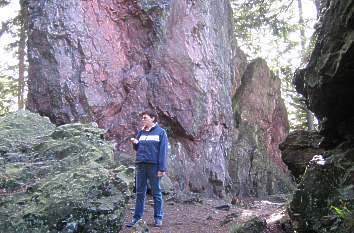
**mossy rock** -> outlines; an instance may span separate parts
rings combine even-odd
[[[104,131],[91,124],[70,124],[57,127],[50,123],[48,119],[25,111],[10,114],[0,119],[0,189],[1,193],[0,200],[0,232],[34,233],[49,232],[117,232],[121,229],[127,202],[130,196],[134,182],[133,169],[117,164],[113,160],[113,144],[103,139]]]
[[[256,217],[254,218],[253,218],[241,225],[242,224],[239,224],[235,225],[231,231],[231,233],[260,233],[264,231],[267,226],[267,224],[265,220],[261,218],[257,217]]]
[[[289,209],[289,214],[291,218],[294,229],[298,232],[340,233],[354,232],[354,156],[354,149],[351,142],[346,142],[334,149],[324,153],[324,160],[320,162],[312,161],[306,169],[305,173],[302,180],[293,196]]]
[[[12,113],[0,118],[0,154],[5,154],[9,152],[29,152],[33,145],[41,141],[41,138],[46,136],[55,130],[55,125],[50,122],[48,118],[44,117],[39,117],[39,115],[26,111],[17,111],[19,112]]]
[[[132,228],[131,232],[134,233],[142,233],[149,232],[149,229],[147,224],[144,220],[140,219]]]
[[[173,184],[171,180],[168,176],[163,176],[161,179],[160,185],[161,183],[161,189],[162,193],[166,195],[171,194],[175,191],[174,190]]]

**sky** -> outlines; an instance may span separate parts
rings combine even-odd
[[[4,33],[0,39],[0,68],[1,74],[4,74],[12,76],[19,76],[16,73],[7,71],[3,71],[3,67],[7,67],[9,65],[15,65],[18,63],[11,53],[5,50],[5,46],[9,43],[13,41],[13,38],[9,35]],[[0,8],[0,23],[12,18],[16,15],[20,8],[18,0],[11,0],[11,3],[7,6],[3,8]],[[17,104],[17,97],[13,97],[15,98],[11,98],[11,103],[9,104],[10,108],[10,111],[16,111],[18,107]]]
[[[6,44],[7,44],[13,40],[11,36],[7,34],[5,34],[1,37],[0,42],[0,68],[4,66],[4,64],[14,64],[17,62],[16,61],[9,52],[8,53],[5,49]],[[16,1],[12,0],[10,4],[4,8],[0,8],[0,22],[3,22],[10,18],[14,17],[20,8],[19,3],[19,1],[15,0]]]

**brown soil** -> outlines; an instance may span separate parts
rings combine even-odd
[[[288,218],[285,214],[285,207],[284,203],[278,203],[261,200],[240,200],[236,207],[236,205],[232,205],[221,200],[209,199],[202,199],[198,202],[186,203],[169,200],[165,201],[164,210],[165,214],[162,228],[157,228],[153,226],[153,210],[152,199],[149,195],[145,210],[144,218],[149,228],[149,232],[156,233],[227,233],[231,231],[236,224],[241,224],[250,219],[257,216],[266,219],[267,223],[267,229],[262,233],[285,233],[284,224],[280,224]],[[131,221],[134,208],[134,199],[131,199],[129,203],[129,209],[126,215],[123,228],[120,232],[123,233],[128,233],[133,231],[125,226],[125,225]],[[214,207],[225,205],[230,206],[229,210],[219,210]]]

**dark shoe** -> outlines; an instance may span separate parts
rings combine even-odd
[[[159,219],[155,220],[154,226],[157,227],[161,227],[162,225],[162,220],[157,220]]]
[[[130,228],[134,226],[140,219],[133,219],[130,223],[126,224],[126,227]]]

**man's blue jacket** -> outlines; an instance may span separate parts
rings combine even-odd
[[[163,172],[167,171],[167,162],[168,140],[167,135],[164,129],[157,124],[148,131],[142,130],[139,131],[136,138],[140,141],[136,144],[134,144],[134,148],[137,152],[136,157],[136,163],[145,163],[158,164],[158,170]]]

